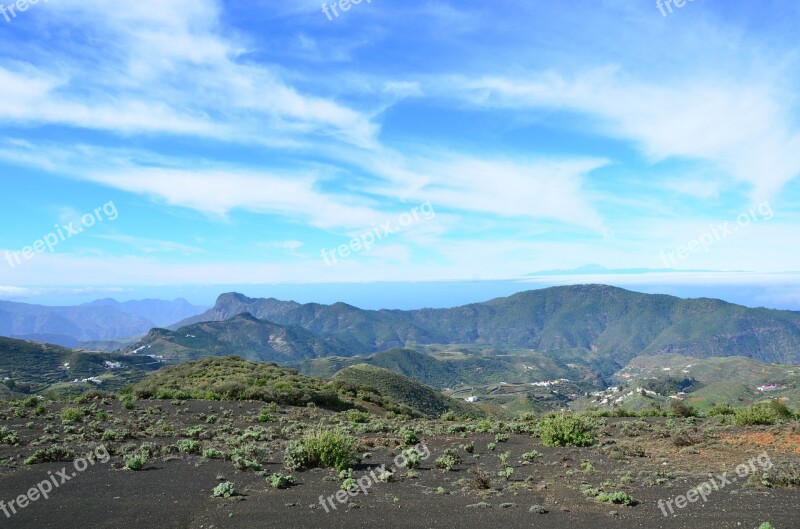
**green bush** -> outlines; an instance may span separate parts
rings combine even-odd
[[[293,476],[289,475],[285,475],[280,473],[274,473],[267,479],[270,483],[271,487],[278,489],[284,489],[296,484],[296,480]]]
[[[639,503],[626,493],[624,492],[617,492],[609,493],[601,492],[594,498],[600,502],[609,503],[621,505],[628,505],[630,506],[635,505]]]
[[[137,471],[141,470],[145,467],[148,458],[145,454],[141,453],[128,457],[125,461],[125,468],[130,470]]]
[[[29,465],[48,462],[61,462],[72,461],[75,457],[75,452],[71,449],[67,447],[55,445],[45,449],[41,449],[37,450],[29,457],[24,462],[25,465]]]
[[[234,484],[231,482],[225,482],[221,483],[214,488],[212,492],[212,496],[215,497],[229,498],[237,495]]]
[[[284,458],[287,468],[294,470],[304,470],[312,468],[333,468],[339,471],[347,469],[354,458],[356,453],[356,439],[340,430],[320,430],[307,433],[302,440],[290,442],[286,449]]]
[[[446,471],[450,471],[458,464],[462,462],[461,458],[457,451],[453,449],[445,449],[444,454],[435,460],[435,467]]]
[[[421,456],[419,452],[414,448],[410,448],[402,452],[404,459],[403,465],[407,468],[410,469],[418,468],[421,463]]]
[[[677,417],[684,418],[693,417],[697,416],[696,410],[692,407],[688,405],[684,402],[676,399],[673,399],[670,404],[670,411],[669,415],[672,417]]]
[[[756,404],[735,410],[734,419],[735,424],[741,426],[764,425],[774,425],[780,418],[777,412],[770,406],[759,404]]]
[[[63,421],[68,422],[79,422],[83,418],[85,414],[83,410],[78,408],[64,408],[61,412],[61,417]]]
[[[187,439],[180,439],[177,444],[179,451],[183,453],[194,453],[198,454],[201,453],[201,444],[199,441]]]
[[[223,454],[217,449],[213,447],[209,447],[202,452],[202,457],[209,459],[218,459],[222,458]]]
[[[542,441],[546,446],[569,446],[582,447],[594,445],[596,440],[591,424],[584,418],[582,417],[561,412],[555,416],[543,419],[539,425],[539,430]]]
[[[726,416],[735,414],[735,409],[731,405],[727,404],[716,404],[708,413],[709,416]]]
[[[0,427],[0,444],[4,444],[16,446],[20,443],[19,434],[15,431],[11,430],[4,426]]]

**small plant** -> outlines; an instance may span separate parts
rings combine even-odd
[[[622,505],[632,506],[637,504],[636,500],[635,500],[625,492],[615,492],[609,493],[601,492],[596,495],[595,499],[600,502]]]
[[[404,429],[401,433],[403,438],[403,442],[407,445],[412,445],[418,443],[418,438],[414,431],[406,430]]]
[[[257,418],[257,421],[262,423],[266,423],[275,422],[275,420],[272,416],[266,409],[262,409],[259,414]]]
[[[509,439],[509,434],[505,433],[497,433],[495,437],[495,441],[499,443],[507,442]]]
[[[767,522],[766,522],[762,524],[761,524],[758,529],[775,529],[775,528],[771,523]]]
[[[509,467],[509,460],[511,453],[512,452],[507,451],[498,455],[499,458],[501,463],[501,466],[505,468]]]
[[[487,445],[487,449],[490,451],[494,451],[496,448],[496,444],[494,443],[490,443]]]
[[[218,459],[222,458],[223,454],[217,449],[213,447],[210,447],[202,451],[202,457],[209,459]]]
[[[443,455],[435,460],[435,467],[447,471],[451,471],[457,464],[461,463],[461,458],[455,449],[446,449]]]
[[[368,413],[353,409],[348,411],[347,414],[348,419],[354,424],[364,424],[370,421],[371,415]]]
[[[393,481],[394,475],[394,473],[387,470],[384,470],[377,476],[379,481],[386,483]]]
[[[344,480],[340,488],[343,490],[348,491],[357,487],[357,481],[355,478],[349,477]]]
[[[522,454],[522,458],[523,460],[528,462],[532,462],[534,459],[543,457],[543,455],[539,452],[535,450],[532,450],[532,451]]]
[[[293,476],[289,475],[285,475],[280,473],[274,473],[267,479],[272,487],[278,489],[284,489],[296,484],[296,480]]]
[[[421,463],[421,456],[414,447],[401,452],[404,458],[403,465],[406,468],[411,469],[418,468]]]
[[[487,490],[492,488],[491,480],[491,475],[485,471],[481,469],[473,469],[469,471],[474,475],[474,479],[470,484],[471,488],[478,490]]]
[[[319,467],[323,468],[328,467],[340,471],[347,469],[354,458],[356,453],[356,439],[340,430],[320,430],[306,433],[302,440],[290,442],[286,449],[284,461],[287,468],[294,470],[304,470]]]
[[[78,408],[64,408],[61,412],[61,417],[64,422],[80,422],[85,415],[83,410]]]
[[[126,458],[125,463],[125,468],[134,471],[138,471],[142,470],[145,466],[148,459],[146,455],[141,453]]]
[[[507,480],[511,478],[514,473],[514,468],[512,467],[505,467],[503,470],[498,473],[499,475],[500,476]]]
[[[0,427],[0,444],[4,444],[16,446],[19,445],[20,440],[17,432],[11,430],[4,426]]]
[[[564,447],[569,446],[582,447],[594,445],[596,440],[592,427],[587,420],[582,417],[562,412],[552,417],[543,419],[539,424],[539,428],[542,441],[546,446],[560,446]]]
[[[75,457],[75,452],[71,449],[63,446],[55,445],[45,449],[37,450],[29,457],[24,461],[24,465],[30,465],[48,462],[61,462],[72,461]]]
[[[212,497],[225,498],[229,498],[237,495],[234,484],[231,482],[228,481],[221,483],[214,488],[212,492]]]
[[[182,439],[178,441],[177,445],[180,452],[190,454],[197,454],[201,453],[201,444],[199,441],[188,439]]]

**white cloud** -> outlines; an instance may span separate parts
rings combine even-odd
[[[476,106],[532,109],[539,107],[561,108],[581,112],[598,120],[594,126],[600,132],[635,142],[649,158],[657,162],[671,157],[711,161],[739,180],[751,184],[755,198],[771,196],[800,173],[800,132],[790,118],[792,111],[785,99],[786,89],[764,80],[733,80],[725,76],[689,77],[658,84],[638,80],[615,68],[607,68],[569,77],[552,72],[530,77],[516,78],[504,77],[460,78],[443,80],[439,87],[440,92],[459,93]]]
[[[142,0],[126,9],[109,0],[62,0],[48,5],[48,16],[41,19],[42,24],[72,28],[105,43],[101,51],[67,42],[57,48],[41,46],[38,51],[27,55],[28,64],[12,63],[0,64],[0,122],[35,124],[60,124],[121,133],[162,133],[288,145],[293,137],[310,134],[329,137],[363,147],[374,146],[378,128],[367,115],[324,98],[303,94],[284,82],[273,69],[242,61],[241,56],[248,49],[245,40],[224,32],[220,24],[219,4],[211,0],[180,0],[167,4],[153,0]]]

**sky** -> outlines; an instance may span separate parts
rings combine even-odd
[[[682,295],[714,295],[747,304],[800,309],[798,229],[800,225],[800,40],[800,4],[794,1],[693,0],[680,7],[639,0],[370,2],[170,0],[41,0],[21,11],[0,0],[0,289],[0,298],[34,303],[92,299],[184,296],[197,303],[211,303],[218,292],[233,290],[322,301],[332,297],[382,306],[413,306],[412,294],[441,307],[463,298],[553,284],[599,282]],[[471,288],[482,282],[503,288]]]

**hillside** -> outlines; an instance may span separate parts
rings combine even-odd
[[[252,299],[240,294],[223,294],[217,301],[214,308],[188,321],[222,321],[244,311],[277,324],[300,326],[316,334],[338,338],[354,351],[372,352],[421,344],[471,344],[522,347],[547,353],[551,356],[582,356],[600,373],[608,377],[638,355],[678,354],[701,357],[718,356],[742,356],[765,362],[800,364],[800,313],[765,309],[752,309],[712,299],[684,299],[663,295],[642,294],[604,285],[579,285],[523,292],[509,297],[449,309],[397,310],[364,310],[341,303],[331,305],[301,304],[270,299]]]
[[[258,319],[248,314],[241,314],[225,322],[206,322],[183,327],[176,331],[161,329],[153,329],[144,339],[127,349],[130,354],[139,355],[145,354],[161,357],[170,362],[190,360],[210,356],[239,356],[256,361],[276,361],[287,363],[304,359],[335,355],[348,356],[356,354],[337,338],[317,336],[301,327],[279,325]]]
[[[54,345],[43,344],[0,337],[0,378],[8,378],[7,383],[13,383],[15,390],[29,393],[71,387],[81,390],[92,388],[115,390],[141,379],[149,372],[162,366],[150,357],[133,357],[109,353],[98,353],[77,351]],[[74,383],[76,379],[80,381],[94,376],[103,383],[85,382]]]
[[[431,388],[404,376],[385,369],[365,364],[358,364],[345,368],[334,376],[335,381],[346,382],[366,386],[374,389],[379,393],[407,406],[424,415],[431,418],[437,418],[450,410],[458,415],[480,415],[484,412],[477,407],[455,399],[450,398]]]
[[[526,383],[565,378],[583,383],[588,387],[605,387],[602,379],[580,358],[562,358],[560,362],[544,354],[528,350],[498,350],[494,348],[470,346],[432,346],[425,348],[425,352],[398,348],[353,358],[329,357],[299,362],[293,366],[310,376],[330,377],[340,370],[358,363],[363,363],[386,369],[406,376],[424,384],[439,389],[492,384],[503,382],[516,383]]]
[[[239,357],[208,358],[165,367],[153,373],[130,389],[131,394],[143,399],[194,399],[218,401],[264,401],[286,406],[306,406],[310,404],[324,408],[340,410],[364,406],[384,414],[391,412],[413,416],[425,416],[429,410],[412,408],[373,387],[369,387],[361,381],[344,378],[334,381],[305,376],[292,369],[272,363],[252,362]]]

